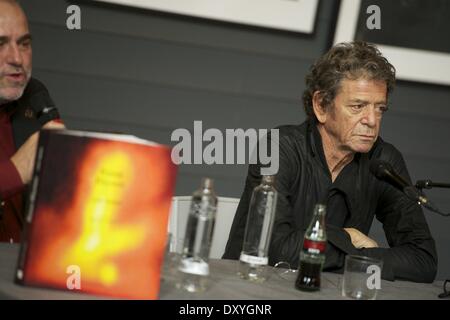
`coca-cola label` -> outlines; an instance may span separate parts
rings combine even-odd
[[[308,239],[304,239],[303,248],[303,250],[308,252],[309,253],[317,254],[324,253],[325,251],[326,245],[326,241],[313,241]]]

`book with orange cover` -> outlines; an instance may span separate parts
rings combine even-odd
[[[171,160],[171,148],[126,135],[63,130],[43,130],[40,136],[33,179],[26,211],[26,222],[16,276],[16,281],[25,285],[54,288],[98,295],[138,299],[158,299],[161,271],[165,247],[170,206],[175,184],[176,167]]]

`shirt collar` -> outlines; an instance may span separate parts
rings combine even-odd
[[[16,110],[17,105],[16,101],[15,101],[1,105],[0,106],[0,115],[7,115],[9,118]]]
[[[313,119],[308,119],[308,142],[310,151],[312,156],[314,157],[318,156],[323,166],[329,171],[325,156],[324,151],[322,140],[320,133],[317,127],[317,120]],[[354,157],[352,161],[359,163],[361,157],[361,153],[355,153]],[[378,138],[374,145],[369,153],[373,152],[372,151],[379,142],[380,138]]]

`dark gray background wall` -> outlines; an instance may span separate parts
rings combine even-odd
[[[217,22],[136,9],[102,4],[91,1],[41,0],[22,0],[34,38],[34,75],[45,82],[58,106],[68,127],[78,129],[117,131],[126,132],[159,142],[174,145],[170,140],[171,132],[177,128],[193,129],[193,120],[203,120],[203,128],[269,128],[282,124],[301,123],[305,118],[301,105],[301,95],[304,88],[304,77],[311,63],[330,47],[339,1],[320,1],[314,35],[298,34]],[[404,82],[399,82],[391,103],[391,109],[384,119],[382,137],[402,150],[414,181],[425,178],[450,182],[450,87]],[[246,165],[180,165],[176,190],[176,195],[188,195],[197,187],[201,177],[207,175],[215,178],[217,191],[220,196],[240,197],[246,173]],[[439,278],[450,278],[450,220],[425,211],[428,222],[437,242],[439,257]],[[66,8],[71,4],[78,4],[82,11],[82,31],[69,31],[66,27]],[[429,193],[439,205],[450,210],[450,191],[436,190]],[[380,223],[376,222],[371,235],[385,244]]]

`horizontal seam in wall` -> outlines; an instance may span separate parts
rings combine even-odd
[[[198,87],[199,86],[184,86],[176,84],[164,83],[165,82],[148,81],[132,79],[122,78],[105,75],[93,74],[64,70],[60,70],[47,68],[37,67],[35,65],[34,70],[44,72],[65,75],[70,75],[79,77],[101,79],[109,81],[132,83],[140,86],[145,85],[149,85],[172,89],[177,89],[189,91],[202,92],[236,97],[241,98],[249,98],[261,100],[268,100],[290,104],[293,103],[298,103],[300,109],[301,98],[299,94],[298,100],[293,99],[261,94],[222,90]]]
[[[69,31],[72,32],[85,32],[110,36],[128,37],[139,40],[156,42],[184,47],[206,49],[222,53],[225,52],[243,54],[266,58],[277,59],[285,61],[288,60],[298,62],[307,62],[311,63],[323,53],[323,47],[317,54],[317,56],[300,57],[274,54],[263,53],[259,51],[250,50],[246,50],[223,46],[213,46],[205,44],[198,44],[191,42],[186,42],[171,40],[155,37],[147,37],[102,30],[95,30],[83,29],[80,31]],[[68,31],[64,26],[54,24],[31,20],[30,24]]]

